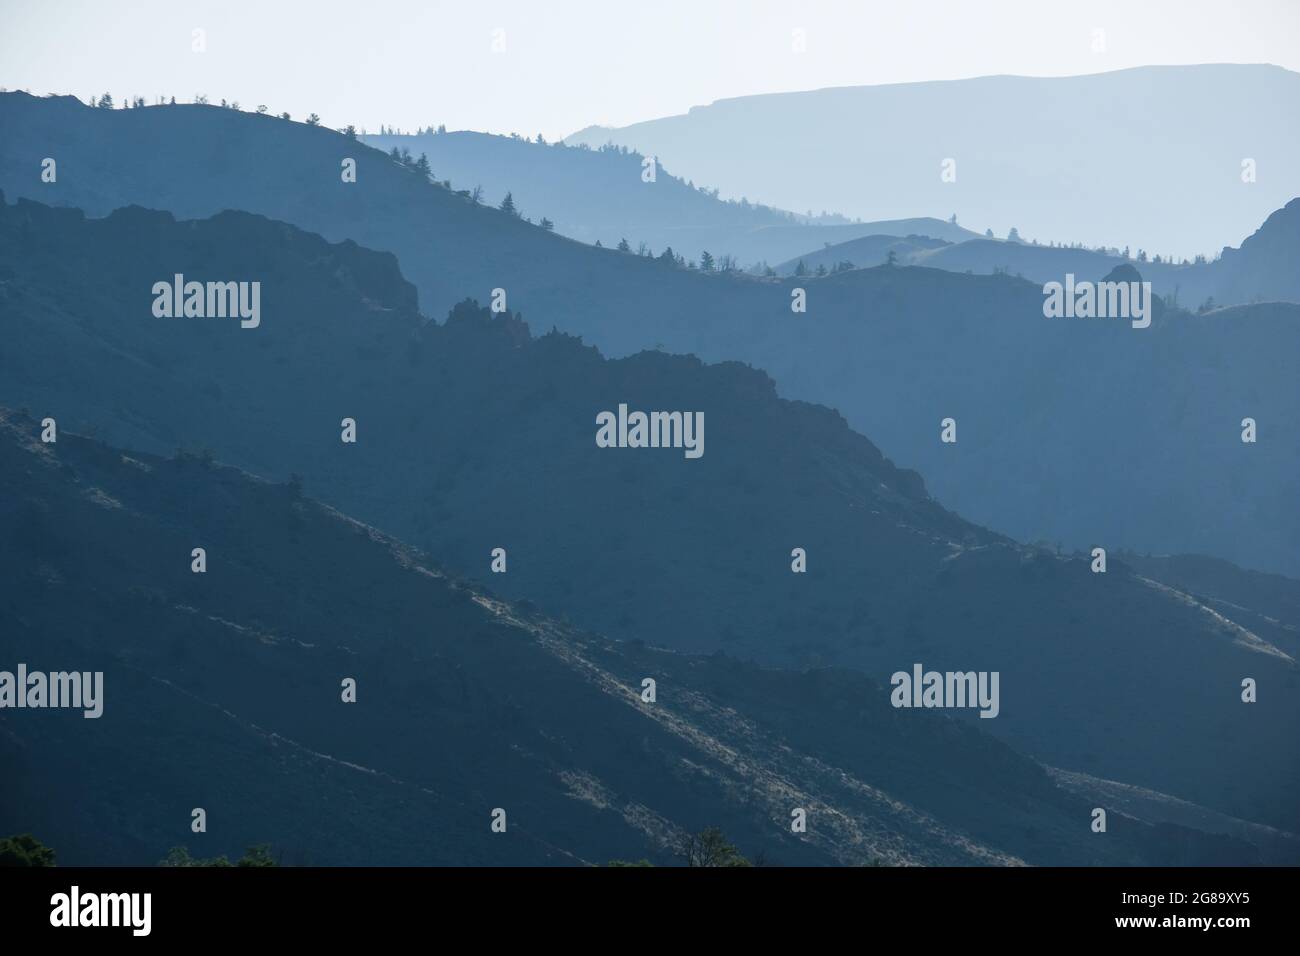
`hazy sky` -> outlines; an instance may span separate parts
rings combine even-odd
[[[560,137],[592,123],[618,125],[675,113],[724,97],[822,87],[956,78],[995,73],[1065,76],[1149,64],[1264,61],[1300,71],[1300,2],[1289,0],[1167,0],[1070,2],[1066,0],[892,0],[885,2],[713,2],[709,0],[462,2],[222,0],[213,3],[176,0],[0,0],[0,87],[78,94],[169,95],[188,102],[197,93],[303,117],[315,110],[327,126],[429,125]],[[192,51],[193,30],[205,30],[206,52]],[[806,36],[806,53],[793,53],[793,30]],[[1093,52],[1095,29],[1105,31],[1105,53]],[[504,52],[492,52],[495,30],[504,30]]]

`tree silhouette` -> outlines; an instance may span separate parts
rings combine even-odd
[[[23,834],[0,839],[0,867],[53,867],[55,863],[55,853],[30,834]]]
[[[516,208],[511,192],[507,192],[506,196],[501,203],[499,208],[509,215],[517,217],[519,214]]]
[[[685,861],[688,867],[750,867],[750,863],[735,846],[729,843],[717,827],[709,827],[697,834],[687,834],[678,844],[676,855]]]
[[[277,867],[278,863],[271,857],[268,845],[263,844],[249,847],[241,858],[233,865],[225,855],[209,858],[198,858],[191,855],[186,847],[181,846],[173,847],[162,861],[157,865],[164,867],[190,868],[195,867],[227,868],[232,866],[246,868]]]

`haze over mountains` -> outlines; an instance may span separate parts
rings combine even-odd
[[[806,214],[753,205],[746,201],[724,202],[708,190],[688,184],[657,164],[652,182],[645,181],[645,158],[639,153],[600,148],[578,148],[464,131],[410,135],[368,135],[360,139],[386,152],[407,149],[414,158],[426,154],[437,179],[448,179],[458,189],[482,185],[486,203],[497,206],[509,192],[521,213],[538,222],[544,217],[552,219],[559,234],[612,248],[625,239],[635,250],[644,241],[656,255],[668,247],[694,261],[706,250],[716,259],[729,254],[744,268],[763,261],[772,264],[810,250],[862,236],[886,233],[892,235],[923,234],[954,242],[979,235],[940,219],[912,219],[889,222],[853,223],[836,216],[812,219]]]
[[[1097,282],[1118,265],[1135,262],[1159,295],[1172,297],[1185,307],[1264,301],[1300,301],[1299,271],[1287,265],[1300,256],[1300,201],[1292,199],[1243,240],[1183,261],[1125,243],[1109,252],[1046,240],[1041,243],[994,238],[942,219],[920,218],[864,222],[802,221],[804,217],[742,201],[724,202],[709,192],[691,187],[658,166],[654,182],[643,182],[644,157],[623,147],[580,148],[470,132],[427,132],[416,135],[371,135],[360,139],[386,152],[397,149],[428,158],[436,178],[449,180],[456,189],[482,185],[484,202],[497,206],[509,192],[519,210],[535,222],[548,217],[562,235],[611,248],[625,238],[635,250],[644,242],[655,255],[668,247],[694,261],[706,249],[717,259],[729,254],[741,269],[757,269],[765,262],[782,275],[792,274],[801,260],[810,272],[852,265],[861,268],[883,264],[892,249],[900,263],[984,274],[1000,271],[1041,282],[1057,281],[1066,273]]]
[[[1300,302],[1300,271],[1293,267],[1300,254],[1300,199],[1293,199],[1272,214],[1237,247],[1226,247],[1213,259],[1188,263],[1154,262],[1143,251],[1125,256],[1119,253],[982,238],[949,244],[894,241],[899,262],[951,271],[990,274],[998,271],[1045,283],[1073,273],[1077,280],[1100,281],[1118,266],[1134,265],[1151,284],[1155,293],[1191,310],[1222,305],[1274,301]],[[809,268],[848,260],[860,265],[876,265],[883,261],[880,247],[861,248],[869,239],[829,246],[801,258]]]
[[[440,316],[468,295],[486,302],[497,287],[534,325],[578,334],[613,358],[656,346],[713,361],[742,360],[771,373],[782,395],[829,404],[894,460],[921,471],[936,498],[970,519],[1022,540],[1060,542],[1067,550],[1105,546],[1155,552],[1212,554],[1252,568],[1300,575],[1300,445],[1285,438],[1300,429],[1300,388],[1292,365],[1300,334],[1300,305],[1264,303],[1199,316],[1159,312],[1151,329],[1134,330],[1126,323],[1044,319],[1041,286],[1019,279],[922,269],[861,269],[821,278],[768,280],[679,269],[662,262],[568,240],[424,181],[419,173],[333,131],[206,105],[96,111],[70,98],[41,99],[10,93],[0,97],[0,190],[104,214],[135,202],[194,218],[236,207],[285,220],[333,240],[347,239],[396,254],[426,316]],[[40,182],[41,157],[60,156],[59,182]],[[947,416],[959,421],[958,444],[939,442],[939,422]],[[1262,440],[1253,446],[1240,443],[1241,420],[1260,422]],[[808,313],[791,313],[792,292],[807,286]],[[340,182],[340,163],[356,158],[358,182]],[[1253,252],[1247,243],[1239,256],[1245,275]]]
[[[930,500],[920,476],[897,468],[831,410],[781,399],[762,371],[649,352],[614,362],[561,333],[534,339],[519,320],[464,304],[443,325],[424,321],[392,258],[241,212],[183,223],[164,213],[127,208],[102,220],[22,201],[0,208],[5,348],[0,355],[0,402],[147,453],[204,446],[221,459],[281,482],[296,471],[311,494],[426,549],[456,573],[490,578],[494,589],[609,636],[697,652],[717,651],[785,666],[849,665],[881,681],[918,661],[931,668],[1000,671],[1004,698],[999,718],[975,724],[1045,763],[1172,794],[1234,817],[1295,831],[1297,677],[1293,656],[1187,595],[1112,562],[1106,575],[1091,574],[1087,558],[1027,548],[969,523]],[[152,282],[179,272],[191,278],[243,275],[263,283],[262,324],[249,331],[230,319],[159,319],[150,314]],[[705,412],[707,451],[695,461],[672,449],[611,451],[595,445],[595,415],[624,401],[634,408],[686,408]],[[1270,691],[1249,708],[1238,701],[1240,679],[1249,675]],[[494,547],[509,551],[508,574],[488,574]],[[344,416],[359,424],[355,446],[338,441]],[[790,574],[793,547],[807,549],[809,571]]]
[[[789,209],[828,209],[869,220],[957,213],[960,221],[1004,236],[1014,226],[1026,239],[1138,248],[1181,259],[1237,244],[1272,211],[1300,193],[1300,131],[1291,119],[1300,107],[1300,74],[1270,65],[1211,64],[1191,66],[1151,66],[1083,76],[1050,78],[991,76],[963,80],[842,88],[740,97],[693,108],[687,113],[617,128],[589,127],[566,138],[565,143],[617,144],[657,157],[679,175],[723,186],[723,199],[739,196]],[[956,159],[956,182],[941,181],[941,162]],[[1245,159],[1255,160],[1256,181],[1242,183]]]
[[[1278,117],[1297,98],[1296,75],[1269,67],[1152,68],[1054,81],[1007,77],[747,98],[615,132],[586,148],[461,132],[369,137],[211,105],[91,109],[73,98],[0,93],[0,575],[0,667],[103,669],[107,715],[1,713],[0,832],[43,833],[65,862],[152,863],[181,841],[202,856],[269,841],[298,863],[594,864],[617,858],[669,863],[682,836],[716,824],[747,854],[778,864],[1300,864],[1300,441],[1300,198],[1298,134]],[[1193,241],[1253,216],[1237,249],[1184,266],[1140,256],[982,237],[983,220],[951,195],[1034,236],[1032,213],[1070,227],[1041,238],[1140,243],[1135,226]],[[1046,318],[1044,293],[1066,277],[1153,285],[1149,320]],[[891,707],[890,675],[916,669],[999,676],[994,720],[974,706]],[[597,424],[625,410],[675,412],[696,425],[693,447],[608,447]],[[173,281],[207,283],[257,289],[257,318],[158,309]],[[211,848],[187,833],[194,805],[221,821]],[[807,214],[753,204],[773,182]],[[1238,152],[1248,130],[1257,182],[1242,182]],[[494,806],[510,813],[509,837],[487,827]],[[688,182],[751,190],[742,203]],[[640,136],[661,162],[645,183]],[[958,182],[939,181],[942,157],[957,156]],[[790,831],[793,808],[809,809],[809,834]],[[1089,829],[1096,806],[1112,814],[1105,836]],[[358,703],[339,700],[342,678],[359,680]],[[202,546],[209,569],[191,573],[191,548]]]

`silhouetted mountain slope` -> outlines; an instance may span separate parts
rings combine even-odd
[[[457,572],[487,576],[491,549],[508,549],[509,572],[490,575],[494,588],[609,635],[694,651],[722,650],[773,664],[850,664],[882,680],[917,663],[942,670],[995,670],[1001,673],[1002,713],[983,728],[1050,764],[1168,792],[1247,820],[1292,827],[1298,781],[1296,672],[1292,658],[1179,593],[1142,579],[1113,559],[1105,576],[1090,573],[1087,559],[1026,548],[970,524],[930,500],[919,475],[897,468],[832,410],[778,398],[772,379],[750,368],[652,352],[612,361],[562,333],[533,339],[524,323],[464,304],[441,326],[416,314],[391,258],[347,244],[333,247],[282,224],[235,212],[199,222],[175,222],[169,215],[128,208],[100,221],[26,202],[1,208],[0,400],[120,444],[155,452],[206,446],[231,463],[280,479],[299,471],[311,493],[435,553]],[[151,284],[179,272],[192,278],[263,281],[261,326],[245,331],[236,320],[153,318]],[[689,460],[680,449],[597,448],[596,415],[622,403],[633,409],[700,411],[706,419],[704,455]],[[963,277],[912,269],[843,273],[887,296],[919,277]],[[1076,333],[1063,341],[1085,368],[1098,339]],[[1240,680],[1249,675],[1264,688],[1256,705],[1238,701]],[[1127,480],[1137,488],[1152,465],[1120,457]],[[807,549],[808,573],[791,574],[791,550]],[[343,417],[357,420],[357,444],[339,441]],[[1037,476],[1012,476],[997,472],[1025,496]],[[988,377],[972,367],[953,390]],[[1020,282],[985,279],[1029,298]],[[912,369],[926,357],[902,355]]]
[[[1175,828],[1190,827],[1206,832],[1244,840],[1260,847],[1262,863],[1269,865],[1293,865],[1300,853],[1300,838],[1293,833],[1288,833],[1220,814],[1156,791],[1076,773],[1048,768],[1053,780],[1065,789],[1097,804],[1120,809],[1126,814],[1161,827],[1167,826]]]
[[[1254,301],[1258,298],[1300,301],[1300,218],[1300,198],[1295,198],[1269,216],[1258,230],[1244,240],[1238,249],[1225,248],[1220,259],[1208,266],[1213,274],[1213,293],[1220,304]]]
[[[780,275],[787,276],[795,274],[798,266],[801,261],[807,271],[814,272],[820,267],[831,271],[847,262],[858,269],[886,264],[890,252],[894,253],[898,263],[910,262],[918,253],[946,247],[950,243],[920,235],[910,235],[903,237],[888,235],[871,235],[827,246],[801,254],[776,266],[775,271]]]
[[[777,262],[831,246],[873,236],[890,236],[902,239],[919,236],[932,239],[938,244],[945,242],[961,242],[975,237],[975,234],[958,225],[932,217],[909,218],[855,223],[851,225],[817,225],[815,234],[806,232],[808,227],[785,225],[769,226],[751,233],[747,239],[755,244],[756,258],[771,263]]]
[[[283,219],[334,240],[347,238],[396,254],[427,315],[440,316],[468,295],[485,302],[496,287],[540,328],[559,327],[618,357],[656,346],[713,361],[747,361],[773,374],[785,396],[829,404],[896,460],[923,471],[936,497],[971,519],[1026,540],[1060,541],[1068,548],[1112,547],[1215,554],[1243,565],[1300,574],[1300,446],[1283,438],[1300,431],[1300,389],[1289,357],[1297,353],[1300,308],[1265,305],[1135,331],[1122,321],[1046,320],[1040,285],[921,269],[861,270],[824,279],[775,281],[684,271],[645,258],[576,243],[431,185],[378,152],[328,130],[216,107],[182,106],[124,110],[92,110],[69,98],[40,100],[21,94],[0,95],[0,169],[0,187],[103,214],[133,201],[196,217],[235,207]],[[959,445],[940,445],[938,423],[949,415],[959,421]],[[1260,443],[1242,447],[1238,423],[1247,416],[1260,422]],[[40,182],[40,160],[60,156],[58,183]],[[792,291],[807,286],[808,313],[791,313]],[[340,182],[340,162],[357,159],[358,182]]]
[[[566,143],[618,144],[656,155],[679,175],[722,186],[726,199],[737,195],[791,209],[826,208],[865,219],[956,211],[963,222],[991,226],[999,236],[1014,226],[1027,238],[1137,247],[1180,258],[1209,253],[1242,239],[1271,211],[1300,193],[1300,131],[1288,118],[1300,111],[1300,75],[1271,65],[1209,64],[1186,66],[1150,66],[1075,77],[990,76],[959,80],[842,88],[740,97],[693,108],[687,113],[614,129],[592,128],[566,138]],[[1243,182],[1246,160],[1253,161],[1253,181]],[[945,160],[953,160],[955,177],[943,178]]]
[[[1151,281],[1155,292],[1161,295],[1171,293],[1177,288],[1180,303],[1185,306],[1199,304],[1197,288],[1191,287],[1205,282],[1204,267],[1185,267],[1167,266],[1163,263],[1139,262],[1091,249],[1077,249],[995,239],[978,239],[938,249],[920,250],[907,258],[906,263],[957,272],[970,271],[979,274],[991,274],[998,271],[1039,282],[1062,281],[1066,273],[1073,273],[1078,280],[1098,281],[1118,265],[1131,264],[1141,270],[1144,279]]]
[[[1287,577],[1240,569],[1221,559],[1198,555],[1153,556],[1124,553],[1121,559],[1143,575],[1193,595],[1197,601],[1237,621],[1293,656],[1300,654],[1300,582]]]
[[[900,263],[963,272],[989,274],[999,271],[1040,282],[1060,281],[1069,272],[1079,280],[1098,281],[1119,265],[1136,265],[1158,295],[1172,297],[1184,307],[1195,308],[1212,302],[1221,305],[1267,301],[1300,301],[1300,274],[1293,264],[1300,256],[1300,200],[1294,200],[1270,215],[1258,231],[1244,241],[1239,249],[1227,247],[1213,261],[1183,264],[1136,260],[1099,251],[992,239],[975,239],[948,244],[930,243],[911,246],[901,243],[893,246]],[[874,247],[862,251],[861,245],[871,240],[857,240],[826,247],[801,256],[806,264],[831,266],[845,259],[861,266],[879,265],[885,256]]]
[[[936,715],[890,708],[885,686],[845,672],[775,673],[725,658],[691,658],[583,634],[448,579],[422,555],[283,486],[190,456],[168,459],[126,452],[63,431],[55,444],[41,444],[37,421],[0,411],[0,568],[8,585],[0,608],[0,654],[5,668],[103,671],[102,716],[88,721],[75,709],[0,712],[1,819],[6,827],[37,828],[68,863],[153,863],[178,843],[207,854],[267,840],[290,862],[324,864],[602,863],[616,856],[671,861],[668,845],[682,830],[718,824],[745,850],[778,863],[1159,863],[1189,852],[1202,862],[1252,861],[1257,853],[1246,841],[1225,842],[1185,829],[1172,835],[1116,814],[1104,840],[1089,832],[1090,805],[1057,789],[1040,767],[971,727]],[[790,810],[808,810],[807,836],[790,833]],[[190,833],[190,810],[206,810],[208,833]],[[192,574],[190,551],[206,548],[207,572]],[[496,806],[508,812],[504,835],[488,829]],[[656,679],[656,702],[641,701],[641,679]],[[340,701],[342,680],[356,680],[356,702]]]
[[[674,176],[659,164],[649,182],[645,157],[635,152],[580,148],[533,142],[520,138],[462,131],[411,135],[369,135],[361,140],[384,151],[407,150],[414,158],[425,154],[437,179],[450,181],[456,190],[482,186],[484,202],[498,206],[509,192],[520,213],[536,222],[549,217],[559,233],[589,244],[598,241],[612,249],[624,238],[635,248],[644,241],[656,255],[668,247],[694,261],[707,249],[716,259],[728,253],[743,265],[764,261],[775,263],[808,248],[901,226],[894,224],[835,222],[835,217],[808,217],[743,201],[727,202]],[[915,220],[911,231],[967,239],[975,234],[938,220]]]

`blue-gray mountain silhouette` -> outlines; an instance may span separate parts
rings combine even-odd
[[[644,242],[657,254],[667,247],[695,261],[706,249],[716,258],[731,254],[743,267],[760,262],[776,263],[811,248],[871,234],[923,234],[957,242],[978,235],[941,219],[926,218],[884,222],[850,222],[840,217],[814,217],[739,201],[727,202],[672,175],[671,170],[656,166],[654,182],[643,182],[644,157],[634,152],[606,149],[568,148],[561,144],[535,143],[525,139],[460,131],[444,133],[363,136],[361,140],[386,152],[396,149],[427,157],[435,176],[459,189],[482,186],[484,202],[497,206],[509,191],[520,212],[539,222],[543,216],[552,220],[559,234],[612,248],[625,238],[634,249]]]
[[[1107,574],[1091,574],[1087,555],[1049,553],[984,530],[939,506],[916,473],[898,468],[831,409],[780,399],[770,377],[746,366],[650,352],[614,361],[560,332],[534,338],[521,320],[462,303],[442,325],[425,320],[393,256],[324,240],[284,224],[234,211],[193,223],[133,207],[101,220],[24,201],[0,207],[0,261],[5,262],[0,401],[144,453],[206,447],[219,458],[277,481],[299,472],[311,494],[434,554],[454,572],[492,580],[492,588],[612,637],[698,652],[720,651],[783,666],[847,665],[882,680],[916,662],[945,669],[1000,671],[1003,713],[995,720],[970,719],[1020,750],[1051,765],[1164,791],[1243,819],[1295,829],[1298,777],[1293,657],[1185,594],[1111,561]],[[634,408],[699,410],[707,416],[706,454],[690,461],[674,450],[602,449],[595,444],[595,416],[622,401]],[[262,281],[262,325],[253,331],[223,319],[157,319],[150,313],[152,283],[179,272],[190,278]],[[1243,676],[1267,689],[1252,706],[1238,700]],[[508,548],[509,573],[488,574],[489,551]],[[341,444],[338,425],[345,415],[358,421],[358,443]],[[790,551],[807,548],[809,571],[791,574]],[[856,275],[925,276],[923,270],[878,270]]]
[[[1118,265],[1136,265],[1156,293],[1188,308],[1267,301],[1300,302],[1300,278],[1296,269],[1288,266],[1300,256],[1300,199],[1294,199],[1275,212],[1237,248],[1226,247],[1208,261],[1183,263],[1139,261],[1103,251],[991,239],[975,239],[954,243],[907,244],[894,239],[892,247],[901,263],[955,271],[989,274],[999,271],[1040,282],[1057,281],[1070,272],[1079,280],[1097,281]],[[865,267],[883,262],[879,247],[861,248],[870,239],[850,241],[806,252],[790,262],[804,261],[810,268],[850,261]],[[784,274],[792,267],[789,263],[777,268]]]
[[[1300,131],[1291,119],[1300,109],[1300,74],[1270,65],[1209,64],[1184,66],[1148,66],[1083,76],[1046,78],[1001,76],[745,96],[692,108],[688,113],[612,129],[596,127],[566,137],[566,143],[614,143],[657,156],[679,175],[723,187],[723,198],[739,196],[791,209],[826,209],[866,219],[957,213],[966,227],[1003,236],[1013,226],[1027,239],[1140,247],[1155,255],[1208,254],[1240,241],[1270,212],[1300,193]],[[947,158],[955,161],[955,182],[940,176]]]
[[[1143,331],[1124,323],[1043,319],[1041,285],[1004,276],[971,276],[927,269],[862,269],[818,279],[769,281],[679,270],[658,261],[574,242],[435,186],[380,152],[326,129],[206,105],[110,110],[89,109],[74,99],[0,95],[0,187],[14,195],[80,207],[97,216],[134,202],[200,218],[235,207],[283,219],[333,240],[350,239],[397,255],[426,315],[440,316],[468,295],[485,302],[496,287],[537,326],[575,333],[614,358],[657,346],[714,361],[740,360],[770,372],[785,396],[829,404],[895,460],[922,471],[936,497],[972,520],[1020,538],[1087,550],[1097,544],[1141,550],[1210,553],[1249,567],[1300,575],[1300,444],[1286,439],[1300,431],[1300,385],[1289,358],[1300,350],[1300,306],[1264,304],[1177,318]],[[949,416],[960,422],[957,446],[939,443],[939,421]],[[1239,423],[1247,416],[1259,422],[1260,443],[1242,446]],[[40,182],[41,157],[60,156],[58,183]],[[809,312],[791,314],[791,292],[807,285]],[[357,158],[359,182],[341,183],[340,162]]]

